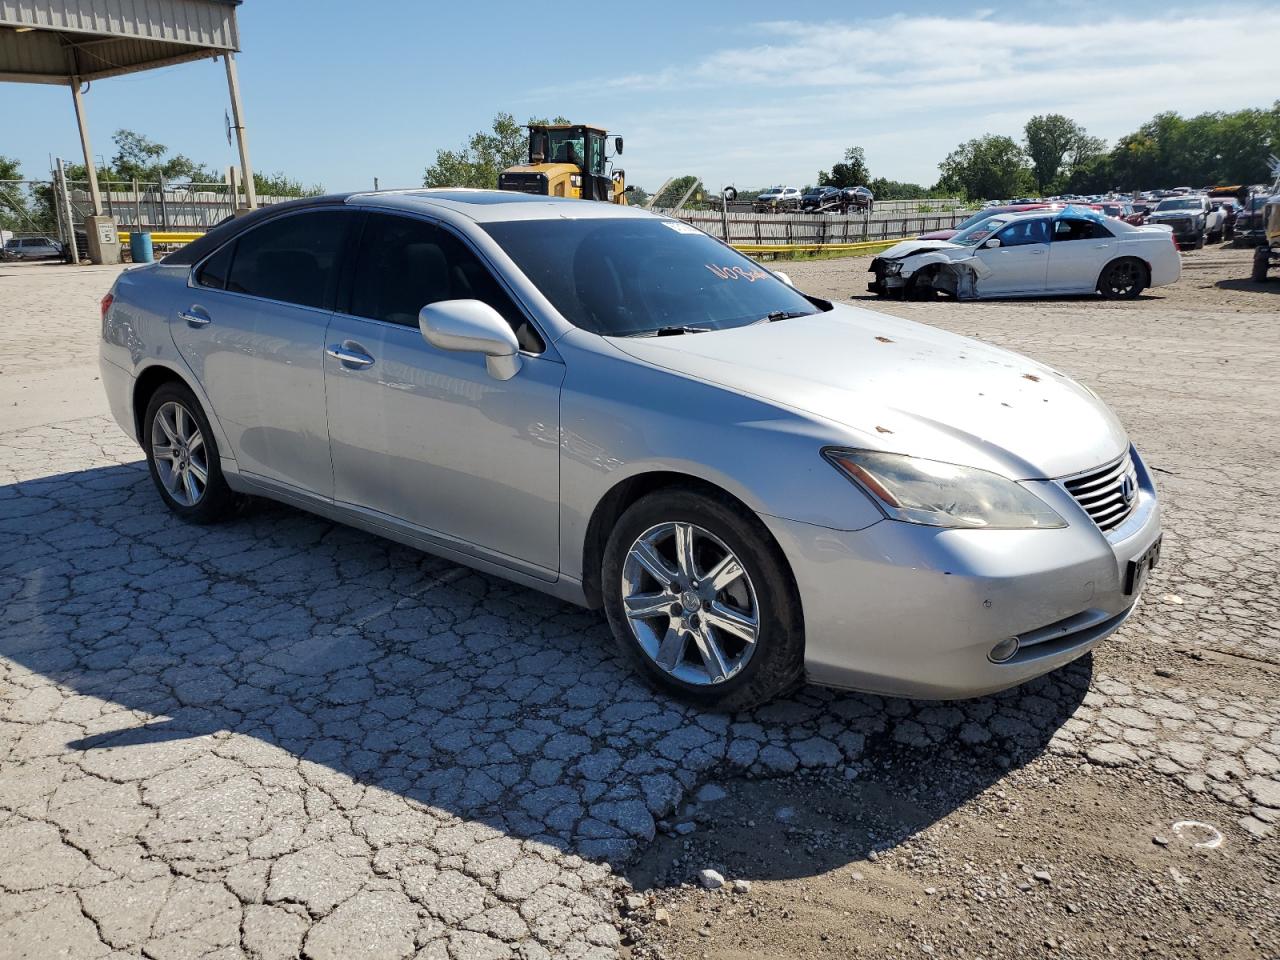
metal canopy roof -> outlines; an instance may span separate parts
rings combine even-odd
[[[89,81],[218,55],[240,49],[234,9],[242,0],[0,0],[0,81],[68,84],[73,78]]]

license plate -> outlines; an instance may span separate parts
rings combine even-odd
[[[1135,596],[1141,592],[1151,572],[1159,562],[1162,540],[1161,535],[1138,557],[1128,562],[1127,567],[1125,586],[1125,594]]]

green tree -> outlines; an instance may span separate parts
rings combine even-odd
[[[221,181],[221,177],[182,154],[169,156],[169,149],[143,135],[127,129],[119,129],[112,137],[117,150],[106,173],[114,180],[138,180],[144,182],[156,182],[163,178],[168,181],[211,182]],[[81,167],[81,178],[85,174]]]
[[[272,174],[266,175],[255,171],[253,175],[255,190],[259,196],[305,197],[318,195],[324,193],[324,185],[316,184],[304,186],[301,181],[288,177],[285,173],[278,171]]]
[[[471,136],[463,147],[457,150],[437,150],[436,161],[425,169],[423,184],[428,187],[456,186],[494,189],[497,185],[498,175],[503,169],[526,162],[528,138],[525,127],[517,124],[512,113],[500,112],[494,118],[490,130],[477,132]],[[545,119],[530,118],[527,124],[547,123]],[[557,117],[553,123],[568,123],[567,118]]]
[[[1034,115],[1024,126],[1025,151],[1030,161],[1037,188],[1042,195],[1052,192],[1060,182],[1070,176],[1075,169],[1105,151],[1105,142],[1098,138],[1090,136],[1079,123],[1061,114]]]
[[[818,184],[824,186],[833,186],[842,188],[866,185],[871,179],[863,148],[856,145],[847,149],[841,162],[835,163],[830,171],[820,171],[818,175]]]
[[[950,153],[939,166],[941,174],[937,187],[942,190],[957,192],[970,199],[1001,199],[1010,198],[1028,190],[1034,181],[1025,153],[1011,137],[989,134],[963,143]]]
[[[922,199],[927,198],[937,192],[918,184],[902,182],[891,180],[881,177],[875,177],[866,184],[877,200],[910,199]]]
[[[12,230],[32,229],[32,217],[25,191],[16,184],[0,182],[0,228]],[[23,180],[19,162],[11,157],[0,155],[0,181]]]

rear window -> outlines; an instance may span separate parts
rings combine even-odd
[[[226,290],[309,307],[322,308],[332,303],[337,281],[339,259],[351,218],[350,212],[328,211],[313,211],[279,218],[247,232],[237,239],[226,285]]]

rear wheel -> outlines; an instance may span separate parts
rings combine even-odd
[[[602,574],[606,612],[618,645],[649,682],[685,699],[721,709],[743,709],[783,694],[802,680],[804,641],[799,599],[782,555],[762,524],[727,499],[676,488],[648,495],[629,508],[617,522],[606,548]]]
[[[1200,233],[1196,238],[1194,244],[1194,248],[1198,250],[1204,248],[1206,240],[1204,233]]]
[[[1142,262],[1132,258],[1123,258],[1112,262],[1104,268],[1098,282],[1097,289],[1106,299],[1132,299],[1137,297],[1147,285],[1146,268]]]
[[[234,505],[235,498],[222,473],[215,439],[199,402],[186,386],[178,383],[166,383],[157,389],[150,399],[143,423],[142,442],[152,480],[168,508],[185,521],[198,524],[212,523],[226,515]]]

